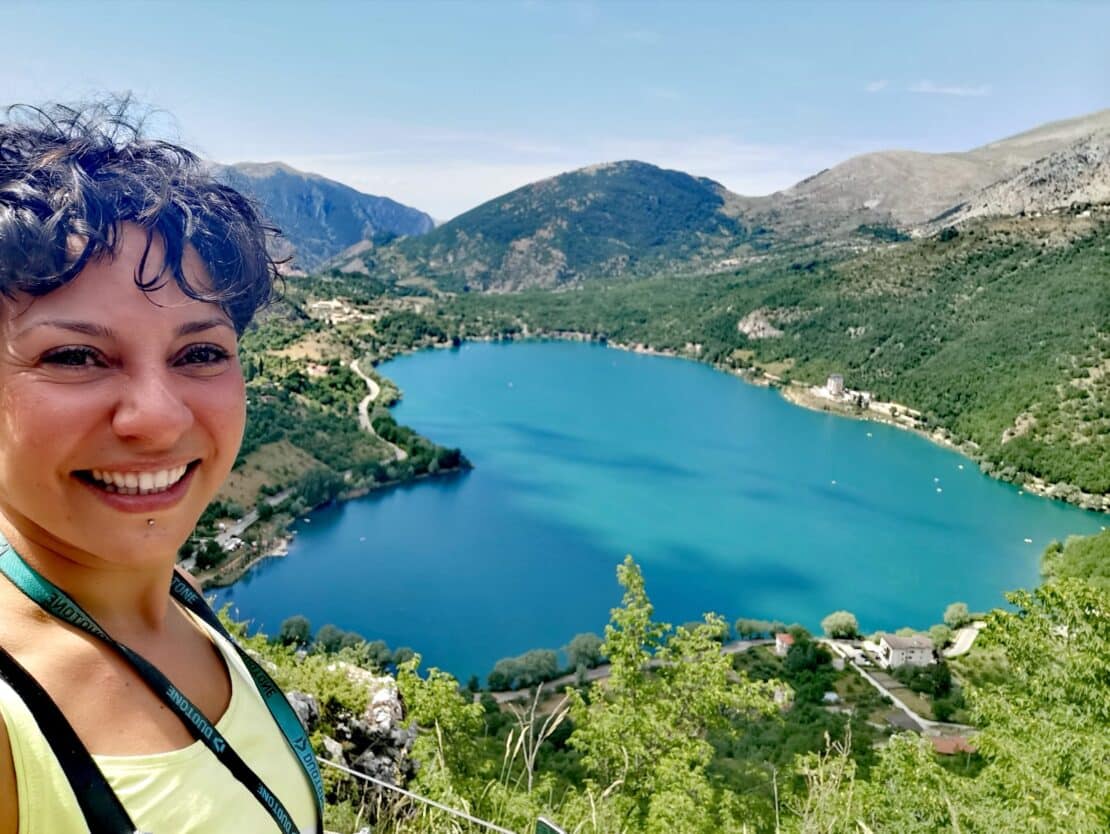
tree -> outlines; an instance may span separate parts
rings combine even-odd
[[[951,643],[953,638],[953,631],[949,626],[942,624],[936,624],[929,628],[928,634],[934,645],[934,649],[939,652],[943,648]]]
[[[695,629],[674,628],[652,620],[653,610],[639,569],[629,556],[618,569],[618,578],[625,590],[622,606],[613,610],[602,650],[610,662],[610,679],[590,686],[588,701],[579,691],[570,691],[574,729],[568,743],[581,754],[581,762],[593,784],[612,796],[617,811],[625,815],[619,829],[647,833],[740,830],[733,817],[721,824],[730,806],[714,791],[707,772],[714,748],[708,737],[727,741],[737,732],[734,720],[774,712],[771,683],[753,681],[733,673],[731,659],[722,653],[715,637],[724,621],[711,614]]]
[[[326,652],[333,653],[340,649],[344,635],[344,632],[333,624],[326,624],[320,628],[316,634],[315,641],[315,645]]]
[[[381,671],[392,662],[393,654],[386,642],[382,640],[375,640],[367,642],[364,649],[368,662]]]
[[[601,651],[602,639],[594,633],[582,633],[575,636],[563,649],[568,661],[568,665],[573,669],[584,668],[593,668],[600,664],[602,657]]]
[[[967,624],[971,619],[967,604],[963,602],[955,602],[947,606],[943,618],[945,624],[952,629],[957,629]]]
[[[364,637],[359,633],[352,631],[344,631],[340,643],[340,648],[357,648],[361,646],[366,642]]]
[[[853,639],[859,636],[859,626],[856,617],[850,612],[841,610],[831,613],[822,620],[821,625],[826,636],[833,638]]]
[[[739,639],[752,639],[766,636],[769,630],[770,625],[767,621],[763,620],[748,618],[740,618],[735,621],[734,630]]]
[[[198,547],[196,554],[196,565],[201,570],[206,570],[218,564],[223,560],[225,553],[214,539],[208,539],[202,545]]]
[[[298,492],[308,507],[315,507],[333,500],[342,491],[344,484],[342,476],[332,470],[323,468],[308,470],[300,479],[297,485]]]
[[[309,620],[301,615],[294,615],[283,621],[279,629],[278,640],[282,644],[300,647],[306,646],[311,638],[311,625]]]
[[[503,691],[515,688],[517,679],[519,675],[519,666],[517,658],[502,658],[496,662],[487,679],[488,687],[494,691]]]
[[[522,687],[529,687],[552,679],[557,675],[559,670],[557,653],[553,650],[547,649],[536,649],[527,652],[518,658],[518,685]]]

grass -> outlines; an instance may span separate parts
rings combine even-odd
[[[248,509],[257,502],[260,488],[265,485],[282,486],[290,484],[310,469],[321,468],[321,462],[286,439],[263,445],[248,455],[242,464],[233,471],[217,495],[217,499],[234,502]]]

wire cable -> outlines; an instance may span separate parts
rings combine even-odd
[[[462,811],[450,807],[431,799],[419,795],[385,781],[354,770],[338,763],[318,757],[320,763],[341,771],[356,778],[373,783],[377,785],[428,805],[465,820],[501,834],[517,834],[517,833],[487,821],[482,820]]]

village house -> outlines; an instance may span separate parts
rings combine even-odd
[[[904,665],[925,666],[935,662],[934,648],[931,640],[927,637],[919,635],[908,637],[886,634],[882,634],[879,642],[882,664],[889,668],[897,668]]]
[[[780,657],[785,657],[791,647],[794,643],[794,636],[788,633],[775,633],[775,654]]]

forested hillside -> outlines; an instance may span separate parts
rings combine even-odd
[[[588,277],[647,274],[679,260],[703,259],[745,244],[750,232],[737,217],[731,194],[716,182],[633,160],[593,166],[533,183],[468,211],[432,232],[368,253],[355,251],[336,257],[334,264],[380,277],[408,280],[422,278],[445,290],[512,290],[530,287],[557,287]]]

